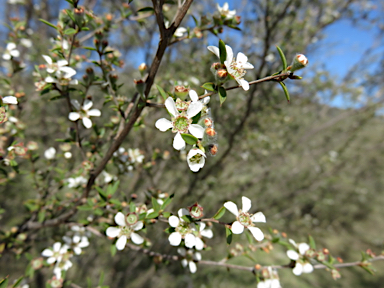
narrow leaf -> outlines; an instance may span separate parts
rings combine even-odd
[[[12,287],[17,287],[20,283],[24,277],[25,276],[21,276],[21,277],[17,279],[17,280],[13,285]]]
[[[309,244],[312,249],[316,250],[316,246],[314,238],[310,235],[308,236],[309,240]]]
[[[232,240],[232,234],[233,234],[231,230],[227,227],[226,228],[226,241],[228,245],[231,244]]]
[[[154,12],[154,9],[151,7],[145,7],[140,9],[136,12]]]
[[[45,24],[57,30],[57,27],[53,24],[43,19],[40,19],[38,20]]]
[[[213,218],[217,220],[221,218],[225,213],[226,212],[226,208],[223,206],[222,206],[213,217]]]
[[[78,32],[77,31],[77,30],[73,28],[69,28],[65,30],[64,33],[66,35],[72,35]]]
[[[156,84],[155,83],[156,87],[163,98],[165,100],[169,97],[166,92],[162,89],[163,88],[158,85]]]
[[[290,102],[290,98],[288,90],[284,82],[278,82],[281,86],[282,87],[285,94],[286,98],[289,104]]]
[[[205,89],[206,90],[215,92],[216,90],[216,85],[214,83],[210,82],[205,82],[207,83],[204,83],[201,87]]]
[[[221,64],[224,64],[225,59],[226,61],[227,56],[226,49],[224,41],[220,40],[219,41],[219,46],[220,56],[220,60]]]
[[[287,63],[286,58],[283,52],[279,46],[276,46],[277,49],[283,64],[283,71],[285,72],[287,67]]]
[[[181,133],[181,135],[184,140],[187,144],[192,145],[196,144],[198,142],[198,138],[194,137],[193,135]]]
[[[219,89],[220,105],[222,105],[226,99],[227,95],[226,91],[224,87],[220,87]]]
[[[152,206],[155,212],[159,212],[160,208],[160,204],[158,203],[156,198],[152,197],[151,202],[152,202]]]

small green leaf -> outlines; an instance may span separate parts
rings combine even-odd
[[[57,30],[57,27],[53,24],[43,19],[40,19],[38,20],[45,24]]]
[[[282,87],[285,94],[286,98],[289,104],[290,102],[290,98],[288,90],[284,82],[278,82],[281,86]]]
[[[38,216],[38,222],[41,223],[45,220],[45,211],[43,210],[44,211],[39,211]]]
[[[13,285],[12,287],[17,287],[20,283],[24,277],[25,276],[21,276],[21,277],[17,279],[17,280]]]
[[[223,205],[212,218],[216,219],[217,220],[221,218],[225,213],[226,211],[226,209]]]
[[[154,9],[151,7],[146,7],[142,8],[136,11],[139,12],[154,12]]]
[[[219,39],[219,44],[220,60],[221,64],[224,64],[225,59],[226,61],[227,56],[226,49],[224,41],[220,40]]]
[[[316,248],[316,246],[314,238],[310,235],[308,236],[309,240],[309,244],[311,248],[315,250]]]
[[[160,204],[158,203],[156,198],[152,197],[151,202],[152,202],[152,206],[155,212],[158,212],[160,209]]]
[[[89,31],[90,30],[89,27],[82,27],[81,30],[84,31]]]
[[[374,275],[374,271],[368,266],[364,263],[363,263],[360,265],[359,266],[369,273],[369,274]],[[370,263],[369,264],[370,266]],[[1,285],[0,287],[1,288]]]
[[[81,48],[93,51],[97,51],[97,49],[93,47],[83,47]]]
[[[166,92],[161,88],[163,87],[158,86],[160,85],[155,84],[156,87],[163,98],[165,100],[169,97]]]
[[[145,217],[147,218],[145,219],[153,219],[159,216],[159,213],[157,212],[153,212],[151,213]]]
[[[136,207],[134,203],[132,202],[131,201],[129,205],[130,211],[131,213],[135,213],[136,211]]]
[[[8,278],[5,278],[1,280],[0,283],[0,288],[7,288],[8,286]]]
[[[216,85],[214,83],[210,82],[205,82],[207,83],[204,83],[201,87],[205,89],[206,90],[216,92]]]
[[[232,240],[232,232],[227,226],[226,229],[226,241],[228,245],[231,244]]]
[[[220,87],[219,89],[220,105],[222,105],[226,99],[227,95],[226,91],[224,87]]]
[[[104,280],[104,276],[105,276],[103,271],[102,270],[99,278],[99,284],[97,285],[101,286],[103,284]]]
[[[172,194],[163,201],[163,204],[162,204],[160,209],[163,210],[171,203],[174,196],[174,194]]]
[[[77,31],[77,30],[73,28],[69,28],[65,30],[64,33],[66,35],[72,35],[78,32]]]
[[[165,218],[169,218],[172,214],[169,212],[163,212],[162,214]]]
[[[198,142],[198,138],[194,137],[194,136],[189,134],[181,133],[181,135],[185,142],[190,145],[194,145]]]
[[[286,58],[283,52],[279,46],[276,46],[277,49],[283,64],[283,72],[285,72],[287,68],[287,63]]]

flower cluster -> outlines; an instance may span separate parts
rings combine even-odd
[[[266,221],[265,215],[261,212],[257,212],[256,214],[252,214],[248,213],[251,207],[251,201],[249,198],[242,196],[242,209],[238,209],[237,205],[230,201],[224,203],[224,207],[236,216],[236,221],[232,223],[231,230],[234,234],[241,234],[244,230],[245,227],[250,231],[253,236],[257,241],[261,241],[264,239],[264,235],[260,228],[255,227],[253,223],[259,223],[257,222],[265,223]]]
[[[41,255],[47,258],[47,263],[51,265],[51,264],[55,264],[54,267],[53,272],[55,276],[55,279],[62,279],[62,272],[64,272],[71,268],[73,264],[70,260],[74,254],[79,255],[82,253],[82,248],[89,246],[88,236],[86,232],[84,227],[76,226],[72,226],[70,231],[68,232],[69,234],[63,237],[65,244],[58,242],[54,243],[53,248],[48,248],[42,251]]]
[[[113,154],[115,162],[116,163],[118,168],[121,173],[125,173],[133,170],[136,164],[142,164],[144,160],[145,157],[140,150],[136,148],[132,149],[130,148],[126,150],[126,149],[122,147],[118,147],[120,148],[115,152]]]
[[[306,257],[307,252],[310,250],[310,246],[306,243],[302,243],[296,244],[295,240],[289,239],[289,241],[295,249],[296,250],[289,250],[287,251],[287,255],[291,260],[295,261],[295,266],[292,270],[293,273],[298,276],[302,274],[303,273],[311,273],[314,269],[311,263],[309,262],[308,257]]]
[[[281,288],[281,287],[278,275],[276,270],[269,266],[269,267],[264,268],[261,273],[262,279],[263,280],[259,282],[257,286],[257,288]]]

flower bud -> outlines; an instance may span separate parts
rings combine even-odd
[[[182,99],[186,97],[188,94],[190,89],[180,85],[178,85],[174,87],[175,93],[176,96]]]
[[[204,125],[207,127],[212,127],[213,126],[213,122],[212,118],[210,118],[208,117],[204,119]]]
[[[217,133],[216,132],[213,128],[206,128],[205,132],[209,137],[213,137],[216,136]]]
[[[218,80],[223,81],[227,78],[228,74],[227,70],[225,69],[221,69],[217,70],[217,75],[216,73]]]
[[[305,55],[301,54],[297,54],[294,58],[290,67],[289,68],[290,71],[293,72],[294,72],[307,66],[308,62],[309,64],[308,60]]]
[[[134,82],[136,86],[136,90],[138,91],[141,96],[144,95],[145,86],[145,82],[142,80],[141,79],[139,80],[134,79]]]
[[[189,207],[188,207],[190,214],[191,217],[197,219],[198,219],[204,216],[203,212],[203,207],[201,206],[196,202],[196,203]]]
[[[216,155],[218,151],[218,147],[217,144],[212,144],[210,145],[209,146],[209,152],[211,156],[215,156]]]
[[[147,68],[147,65],[145,63],[141,63],[138,68],[138,69],[140,72],[144,72]]]
[[[84,18],[84,8],[82,7],[78,7],[80,8],[75,8],[74,11],[74,17],[77,25],[81,28],[83,26]]]

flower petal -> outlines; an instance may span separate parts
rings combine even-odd
[[[206,229],[200,232],[201,236],[211,239],[213,237],[213,233],[211,229]]]
[[[309,273],[313,272],[314,268],[313,267],[310,263],[305,263],[303,266],[303,273]]]
[[[196,237],[192,234],[187,234],[185,237],[184,242],[185,240],[185,246],[189,248],[193,248],[194,245],[195,247],[196,241]]]
[[[298,263],[296,263],[296,265],[294,269],[292,270],[293,274],[297,276],[301,275],[303,271],[303,267],[302,264]]]
[[[251,200],[248,198],[244,196],[242,198],[242,212],[248,212],[250,210],[251,206]]]
[[[178,232],[174,232],[169,235],[168,239],[170,243],[171,244],[169,245],[176,246],[180,245],[182,238],[181,234]]]
[[[171,113],[175,118],[178,114],[179,116],[179,113],[176,107],[174,100],[170,97],[168,97],[165,102],[165,105],[169,113]]]
[[[238,83],[243,89],[243,90],[248,91],[249,89],[249,84],[246,80],[242,79],[237,80],[236,78],[236,80]]]
[[[204,243],[200,238],[196,237],[195,238],[195,249],[198,250],[202,250],[204,247]]]
[[[80,114],[77,112],[70,112],[68,116],[69,120],[73,121],[77,121],[80,117]]]
[[[173,215],[169,217],[168,221],[170,226],[175,228],[176,227],[179,225],[180,221],[180,219],[176,216]]]
[[[190,99],[191,97],[192,102],[196,102],[200,99],[198,99],[198,95],[196,91],[194,90],[190,90],[189,93]]]
[[[101,115],[101,111],[98,109],[92,109],[90,110],[89,110],[87,114],[88,114],[88,116],[100,117]]]
[[[125,235],[121,236],[116,242],[116,244],[115,244],[117,249],[119,250],[123,250],[125,248],[127,241],[127,236]]]
[[[207,49],[213,53],[219,58],[220,58],[220,52],[218,47],[214,46],[208,46]]]
[[[60,72],[64,72],[63,78],[68,79],[75,75],[76,73],[76,72],[73,68],[65,66],[60,68]]]
[[[133,225],[132,226],[132,227],[134,231],[138,231],[142,229],[144,225],[142,221],[140,221],[138,222]]]
[[[89,118],[85,117],[82,119],[83,125],[84,125],[86,129],[90,129],[92,126],[92,122]]]
[[[248,227],[248,228],[254,237],[257,241],[262,241],[264,239],[264,235],[262,231],[260,231],[262,230],[256,227]]]
[[[231,201],[227,201],[229,202],[224,203],[224,207],[229,211],[236,216],[240,215],[239,214],[239,212],[236,204]]]
[[[17,98],[14,96],[6,96],[2,98],[2,100],[3,104],[18,104]]]
[[[187,112],[187,116],[189,119],[193,117],[199,113],[202,109],[203,108],[203,104],[199,101],[197,102],[191,102],[188,108]]]
[[[88,110],[93,106],[93,102],[91,100],[87,99],[84,101],[83,107],[82,108],[87,111]]]
[[[72,105],[75,109],[76,110],[80,110],[81,108],[81,107],[78,101],[74,99],[73,99],[70,101]]]
[[[163,118],[159,119],[158,119],[155,124],[155,127],[159,129],[160,131],[164,132],[173,127],[172,122],[167,119]]]
[[[52,61],[51,57],[50,57],[46,55],[42,55],[42,56],[49,65],[53,64],[52,63]]]
[[[300,243],[298,246],[299,253],[302,255],[304,255],[306,251],[310,249],[310,246],[306,243]]]
[[[189,261],[189,269],[191,273],[195,273],[197,270],[196,262],[195,264],[193,261]]]
[[[205,131],[203,127],[197,124],[192,124],[189,126],[189,130],[191,134],[197,138],[202,139],[204,135],[204,131]]]
[[[181,247],[177,249],[177,251],[180,255],[185,257],[187,252],[187,250],[183,247]]]
[[[106,234],[108,237],[115,238],[120,234],[121,230],[120,228],[114,227],[108,227],[106,231]]]
[[[292,260],[297,260],[299,259],[299,255],[296,251],[292,250],[288,250],[286,253],[288,257]]]
[[[240,67],[243,67],[244,64],[248,63],[248,57],[244,54],[241,52],[240,52],[237,54],[236,61]]]
[[[51,257],[53,255],[53,251],[49,249],[46,249],[42,251],[41,255],[45,257]]]
[[[241,234],[244,230],[244,226],[238,221],[236,221],[232,224],[231,229],[234,234]]]
[[[226,61],[229,62],[230,65],[233,59],[233,51],[231,47],[227,45],[225,45],[227,57],[226,56]]]
[[[260,222],[264,223],[266,222],[266,218],[264,214],[262,212],[258,212],[256,213],[251,217],[251,221],[254,222]]]
[[[117,225],[122,226],[122,227],[126,226],[125,217],[125,216],[122,212],[118,212],[115,216],[114,219]]]
[[[143,243],[144,242],[144,238],[139,235],[139,234],[132,232],[131,235],[131,240],[134,244],[139,245]]]
[[[195,252],[193,255],[193,259],[196,261],[201,261],[202,257],[200,253],[199,252]]]
[[[182,208],[178,210],[178,215],[181,219],[182,216],[190,215],[189,211],[186,209],[184,208]]]
[[[179,150],[183,150],[185,148],[186,144],[181,135],[180,132],[177,132],[174,138],[173,145],[174,149]]]
[[[188,263],[187,259],[182,259],[181,261],[181,265],[185,268],[188,264]]]

